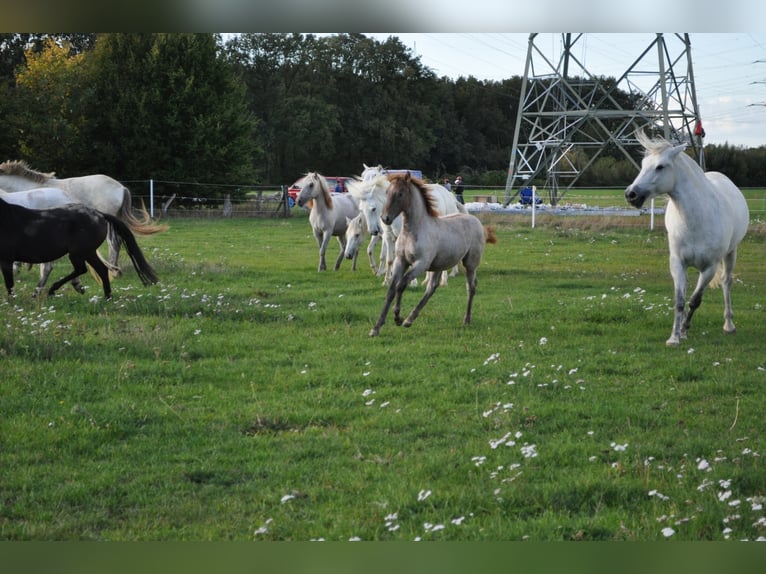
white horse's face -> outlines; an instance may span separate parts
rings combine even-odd
[[[359,209],[365,219],[370,233],[374,236],[379,234],[382,232],[381,225],[380,211],[376,202],[372,197],[367,196],[359,200]]]
[[[630,205],[639,208],[648,200],[658,195],[672,192],[675,185],[675,161],[680,153],[685,149],[685,145],[670,147],[662,151],[650,153],[644,157],[640,172],[633,182],[625,189],[625,199]]]
[[[315,174],[310,174],[303,178],[301,185],[301,190],[298,196],[297,201],[298,205],[302,207],[310,200],[316,199],[321,192],[321,184],[318,178]]]
[[[346,247],[344,253],[345,257],[352,260],[357,253],[365,238],[365,236],[362,219],[361,220],[362,214],[354,218],[347,218],[346,241]]]

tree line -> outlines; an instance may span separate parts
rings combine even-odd
[[[318,36],[310,34],[250,33],[226,38],[216,34],[121,33],[117,34],[0,34],[0,89],[4,104],[0,143],[7,159],[24,159],[41,171],[55,171],[61,177],[100,172],[124,181],[153,179],[165,182],[200,182],[199,195],[216,196],[228,185],[289,184],[309,170],[330,175],[360,174],[363,163],[418,169],[434,180],[461,173],[470,185],[505,185],[522,80],[518,75],[502,81],[439,77],[394,36],[382,42],[359,33]],[[742,187],[766,186],[766,147],[746,148],[727,145],[705,145],[706,168],[727,173]],[[617,151],[601,155],[577,182],[581,186],[625,186],[636,171]]]

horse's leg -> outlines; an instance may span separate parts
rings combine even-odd
[[[689,299],[688,308],[684,321],[681,327],[681,338],[686,338],[691,322],[693,316],[696,310],[701,304],[704,291],[707,287],[717,272],[717,265],[713,265],[700,272],[696,286]]]
[[[371,269],[374,274],[376,273],[377,269],[374,258],[374,249],[380,239],[380,235],[372,235],[367,249],[367,253]]]
[[[1,261],[0,264],[0,268],[2,272],[3,277],[8,296],[13,296],[14,276],[14,262]]]
[[[392,276],[392,279],[388,287],[383,307],[376,323],[369,334],[371,337],[379,334],[380,329],[384,323],[392,302],[397,295],[398,288],[404,273],[404,261],[398,259],[394,261]]]
[[[83,258],[70,254],[69,259],[73,266],[73,271],[67,275],[52,284],[48,291],[48,296],[53,295],[61,286],[77,277],[86,273],[87,271],[87,267]]]
[[[121,270],[118,264],[119,254],[122,242],[118,234],[112,225],[109,225],[107,239],[109,250],[108,260],[111,265],[117,271],[113,271],[113,276],[117,277],[121,276]]]
[[[318,271],[326,271],[326,262],[325,255],[327,247],[331,237],[331,232],[321,234],[317,234],[317,239],[319,246],[319,262]]]
[[[731,334],[735,333],[736,329],[733,320],[730,291],[733,278],[733,270],[736,262],[737,254],[736,250],[724,256],[723,264],[724,268],[723,276],[721,280],[721,284],[724,300],[724,324],[723,328],[724,332]]]
[[[680,344],[681,332],[681,326],[684,319],[686,282],[687,280],[686,269],[677,257],[670,256],[670,270],[674,286],[674,319],[673,326],[670,337],[666,340],[666,345],[673,346]]]
[[[111,288],[109,276],[109,268],[101,259],[96,251],[86,257],[87,264],[89,263],[101,280],[105,299],[111,299]]]
[[[423,270],[426,266],[422,261],[415,261],[398,281],[397,295],[394,306],[394,318],[395,324],[400,326],[403,324],[403,320],[401,316],[401,302],[403,294],[409,285],[412,285],[413,281],[416,281],[418,276],[422,274]],[[427,276],[439,276],[433,273],[426,273]],[[395,264],[399,261],[398,257]]]
[[[472,305],[476,290],[477,282],[477,268],[472,268],[470,269],[466,267],[465,272],[466,278],[467,300],[467,305],[463,323],[465,325],[470,324],[472,317]]]
[[[344,258],[346,243],[345,236],[339,235],[338,234],[337,238],[340,245],[340,252],[334,266],[334,270],[338,271],[342,262]],[[352,266],[352,270],[356,270],[356,258],[358,254],[358,249],[354,256]]]
[[[39,267],[39,279],[37,284],[33,292],[33,296],[37,296],[41,292],[47,281],[52,269],[52,265],[51,261],[46,263],[41,263]]]
[[[398,258],[394,260],[393,269],[391,273],[391,281],[386,292],[386,299],[383,304],[383,308],[380,312],[377,322],[370,332],[370,337],[375,337],[380,331],[380,329],[386,321],[386,317],[393,301],[396,299],[395,314],[396,325],[400,325],[401,321],[399,317],[399,310],[401,307],[402,294],[407,286],[407,273],[405,273],[405,265],[404,260]]]
[[[404,327],[410,327],[421,311],[438,287],[440,283],[440,273],[433,272],[428,274],[428,279],[426,283],[426,289],[422,298],[408,316],[401,324]]]

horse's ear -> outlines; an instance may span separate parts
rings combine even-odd
[[[405,173],[404,180],[407,184],[408,183],[411,181],[411,174],[409,170]]]
[[[671,153],[673,157],[677,156],[679,153],[683,152],[686,148],[687,147],[685,143],[684,143],[677,145],[672,148]]]

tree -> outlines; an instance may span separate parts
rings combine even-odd
[[[230,65],[219,52],[220,42],[213,34],[106,34],[98,38],[92,57],[94,94],[94,113],[90,128],[90,144],[93,154],[114,177],[129,179],[152,178],[174,181],[195,181],[211,183],[250,183],[256,176],[253,160],[257,153],[253,137],[256,123],[247,109],[244,89]]]
[[[27,51],[26,64],[17,75],[15,96],[19,111],[16,117],[19,149],[21,156],[45,171],[56,171],[62,173],[72,173],[78,171],[82,132],[86,121],[84,110],[88,83],[84,81],[82,64],[84,53],[73,55],[69,45],[56,43],[53,39],[47,39],[40,51]]]

